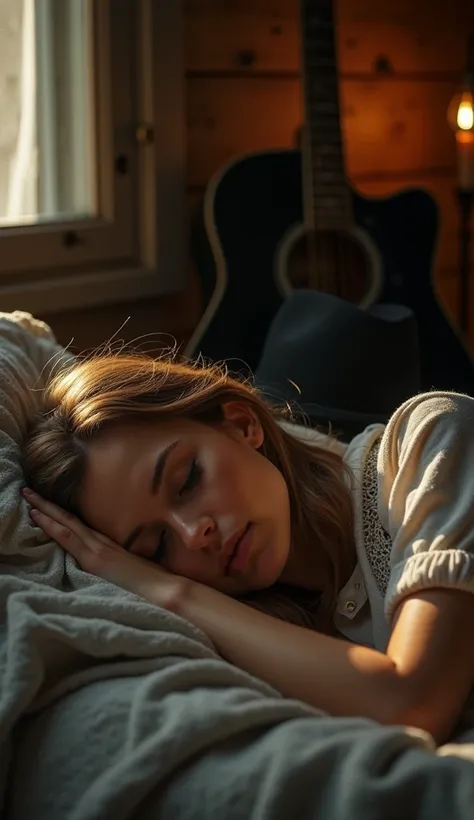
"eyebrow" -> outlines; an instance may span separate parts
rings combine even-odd
[[[156,494],[159,490],[161,486],[166,465],[169,456],[179,443],[179,439],[168,445],[158,456],[153,473],[150,488],[152,493]],[[143,529],[143,525],[139,525],[131,532],[125,540],[122,545],[125,550],[129,551],[136,539]]]

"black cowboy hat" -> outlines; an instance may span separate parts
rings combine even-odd
[[[255,373],[255,382],[271,403],[294,403],[295,415],[305,414],[313,424],[330,426],[341,434],[341,438],[350,438],[370,424],[385,423],[397,407],[406,399],[420,391],[420,360],[416,317],[407,307],[393,304],[378,304],[364,310],[335,296],[313,290],[299,289],[293,291],[280,308],[268,331],[261,358]]]

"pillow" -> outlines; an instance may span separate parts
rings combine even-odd
[[[25,312],[16,311],[12,313],[0,313],[0,559],[2,571],[21,572],[21,568],[28,569],[28,577],[38,576],[43,583],[59,584],[64,570],[64,556],[61,550],[32,524],[28,512],[28,506],[20,494],[24,481],[21,464],[21,447],[28,423],[41,406],[44,387],[52,371],[73,358],[57,342],[49,326]]]

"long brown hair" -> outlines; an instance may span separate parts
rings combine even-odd
[[[265,433],[261,451],[282,473],[288,486],[293,540],[312,543],[325,557],[325,576],[322,580],[320,596],[280,585],[253,594],[245,600],[286,620],[313,626],[329,622],[341,584],[349,577],[354,561],[352,506],[345,467],[339,454],[295,438],[277,422],[290,416],[290,408],[271,408],[250,380],[232,377],[224,366],[178,361],[176,355],[164,355],[156,358],[137,352],[124,352],[117,354],[100,354],[70,366],[54,377],[47,388],[41,417],[34,420],[24,445],[25,469],[29,485],[46,498],[79,516],[78,496],[86,464],[87,446],[105,427],[139,418],[165,419],[184,417],[216,425],[223,420],[222,405],[229,400],[245,401],[256,414]]]

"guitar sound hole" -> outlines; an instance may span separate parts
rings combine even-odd
[[[293,288],[312,288],[338,296],[354,303],[359,303],[369,290],[371,285],[371,261],[367,250],[357,238],[349,233],[333,231],[318,231],[314,233],[307,232],[297,240],[290,251],[288,276]]]

